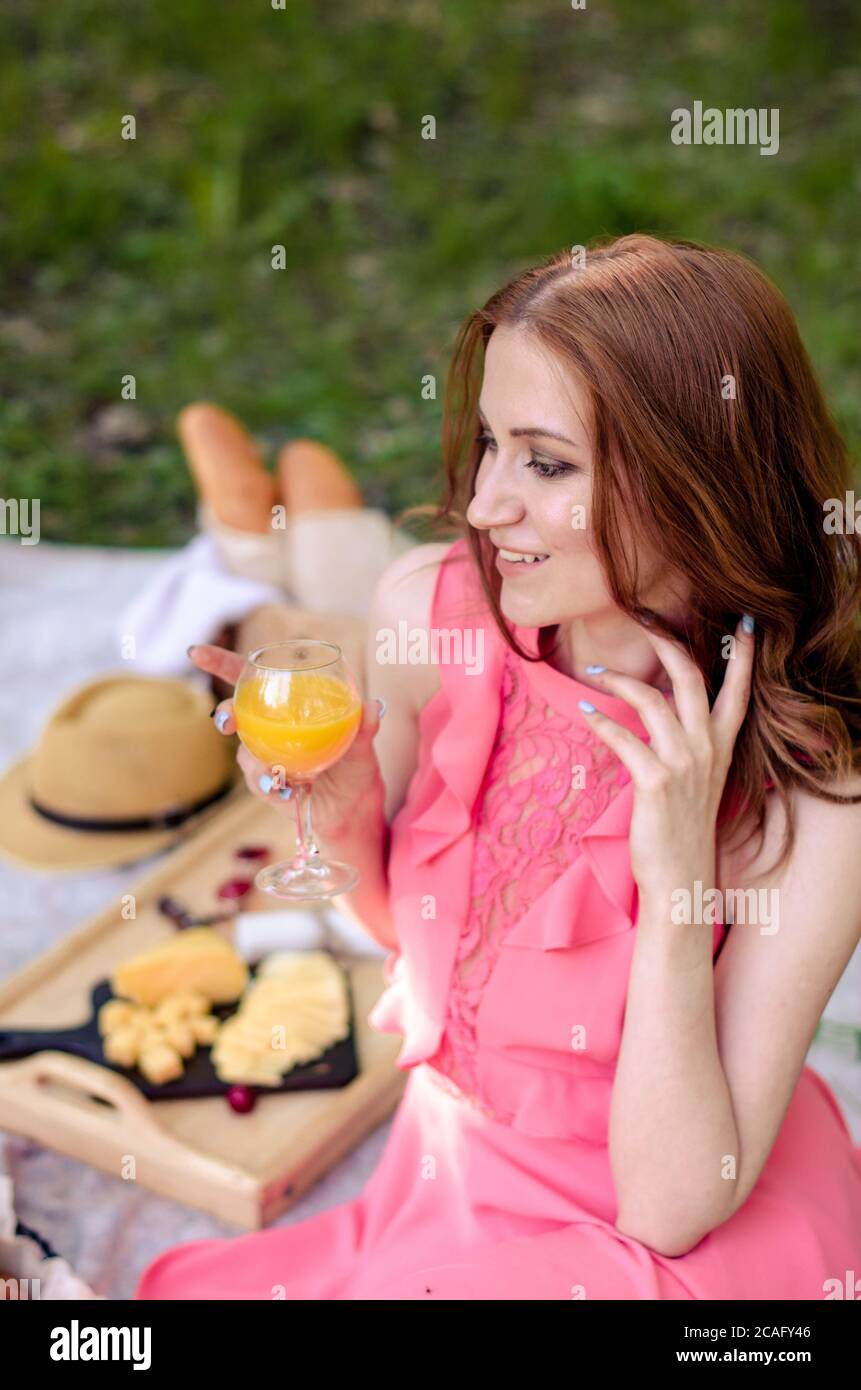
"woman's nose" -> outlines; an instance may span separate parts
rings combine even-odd
[[[522,518],[524,511],[523,505],[511,488],[506,485],[499,469],[482,465],[476,477],[473,496],[467,508],[466,516],[468,523],[477,529],[498,528],[515,523]]]

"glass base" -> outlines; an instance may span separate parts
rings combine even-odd
[[[312,857],[303,865],[293,866],[287,861],[265,867],[255,876],[255,884],[261,890],[272,896],[290,901],[304,901],[324,899],[350,891],[359,881],[360,875],[354,867],[344,862],[325,860],[321,857]]]

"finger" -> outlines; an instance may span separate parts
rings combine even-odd
[[[382,716],[385,712],[386,702],[379,697],[374,697],[362,703],[362,720],[356,737],[341,761],[364,759],[374,755],[372,745],[380,726]]]
[[[213,712],[213,719],[216,729],[224,735],[231,735],[236,733],[236,723],[232,699],[226,699],[218,704]]]
[[[650,738],[651,745],[659,757],[670,764],[678,763],[687,758],[687,735],[670,703],[671,697],[645,682],[620,672],[598,667],[587,667],[588,674],[605,690],[624,699],[640,716]]]
[[[241,745],[237,755],[237,761],[245,776],[249,790],[257,797],[264,800],[288,800],[292,794],[292,789],[284,784],[284,778],[278,774],[277,770],[268,766],[253,756],[245,746]]]
[[[680,723],[692,738],[699,740],[708,737],[710,714],[708,694],[702,673],[688,652],[678,643],[644,625],[642,631],[654,648],[672,682],[674,699]]]
[[[257,785],[260,775],[268,770],[258,762],[243,744],[240,744],[237,753],[237,762],[245,777],[247,785],[252,792],[259,793],[260,789]]]
[[[188,655],[193,664],[200,669],[221,679],[230,684],[237,682],[245,664],[245,658],[239,654],[212,644],[197,644],[188,648]]]
[[[590,702],[580,700],[580,709],[587,723],[627,768],[634,782],[645,787],[663,770],[663,765],[653,750],[634,734],[594,707]]]
[[[753,618],[748,618],[751,630],[745,627],[746,615],[738,624],[726,663],[727,667],[721,687],[713,706],[711,720],[714,740],[726,751],[731,750],[745,717],[749,702],[755,647],[755,638],[753,630]]]
[[[259,780],[262,775],[269,772],[269,768],[253,756],[244,744],[240,744],[237,754],[237,762],[244,774],[250,790],[260,793]]]

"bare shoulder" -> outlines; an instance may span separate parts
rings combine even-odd
[[[386,792],[385,813],[390,824],[404,803],[411,780],[419,763],[420,711],[442,685],[436,665],[390,658],[393,634],[397,645],[402,626],[408,632],[431,627],[432,601],[440,564],[451,543],[424,543],[410,548],[390,562],[377,581],[368,613],[365,668],[368,695],[382,697],[386,703],[386,715],[375,738],[375,748]]]
[[[374,654],[388,631],[398,634],[399,624],[405,623],[407,629],[428,630],[431,625],[432,600],[441,562],[453,542],[447,541],[417,544],[396,557],[385,569],[377,582],[368,616],[369,661],[373,661]],[[417,664],[406,662],[397,664],[398,684],[414,712],[418,713],[424,705],[440,688],[439,670],[431,663]]]
[[[414,606],[426,600],[427,610],[425,616],[429,616],[430,603],[441,561],[451,547],[452,541],[418,543],[393,559],[380,576],[375,597],[383,598],[398,593],[397,603],[400,608],[406,602]]]
[[[829,880],[856,885],[861,894],[861,801],[831,801],[801,788],[794,788],[790,794],[795,833],[793,850],[778,876],[783,879],[810,880],[812,875],[822,886]],[[763,839],[757,847],[746,846],[727,855],[724,868],[739,885],[763,875],[763,882],[772,877],[768,869],[777,858],[786,824],[785,809],[778,796],[772,792],[768,797]],[[833,784],[831,790],[840,797],[861,797],[861,773],[853,775]]]
[[[798,842],[816,863],[818,873],[820,864],[842,865],[845,873],[854,872],[861,882],[861,856],[858,851],[861,844],[861,801],[833,801],[818,797],[805,790],[796,789],[792,796]],[[831,790],[840,797],[861,797],[861,775],[856,774],[833,784]]]

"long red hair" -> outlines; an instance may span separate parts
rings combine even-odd
[[[861,766],[861,537],[848,527],[831,535],[824,524],[828,500],[844,498],[852,485],[849,459],[785,299],[767,277],[744,255],[685,241],[630,235],[589,245],[581,265],[566,250],[519,274],[466,319],[458,335],[446,383],[443,424],[445,492],[436,508],[409,508],[400,519],[431,512],[433,522],[467,538],[488,602],[505,641],[526,660],[547,658],[556,628],[541,629],[536,659],[519,647],[499,607],[500,580],[487,537],[464,519],[481,457],[477,408],[486,342],[499,324],[528,331],[585,385],[592,409],[594,465],[591,534],[616,605],[635,618],[651,617],[657,629],[687,645],[714,699],[726,671],[721,639],[734,632],[742,612],[756,618],[756,653],[750,707],[737,741],[718,822],[746,838],[764,827],[767,785],[772,785],[785,804],[788,824],[780,862],[793,844],[793,820],[788,794],[796,786],[830,800],[850,800],[834,786]],[[639,534],[688,582],[693,599],[683,629],[643,607],[631,538]]]

